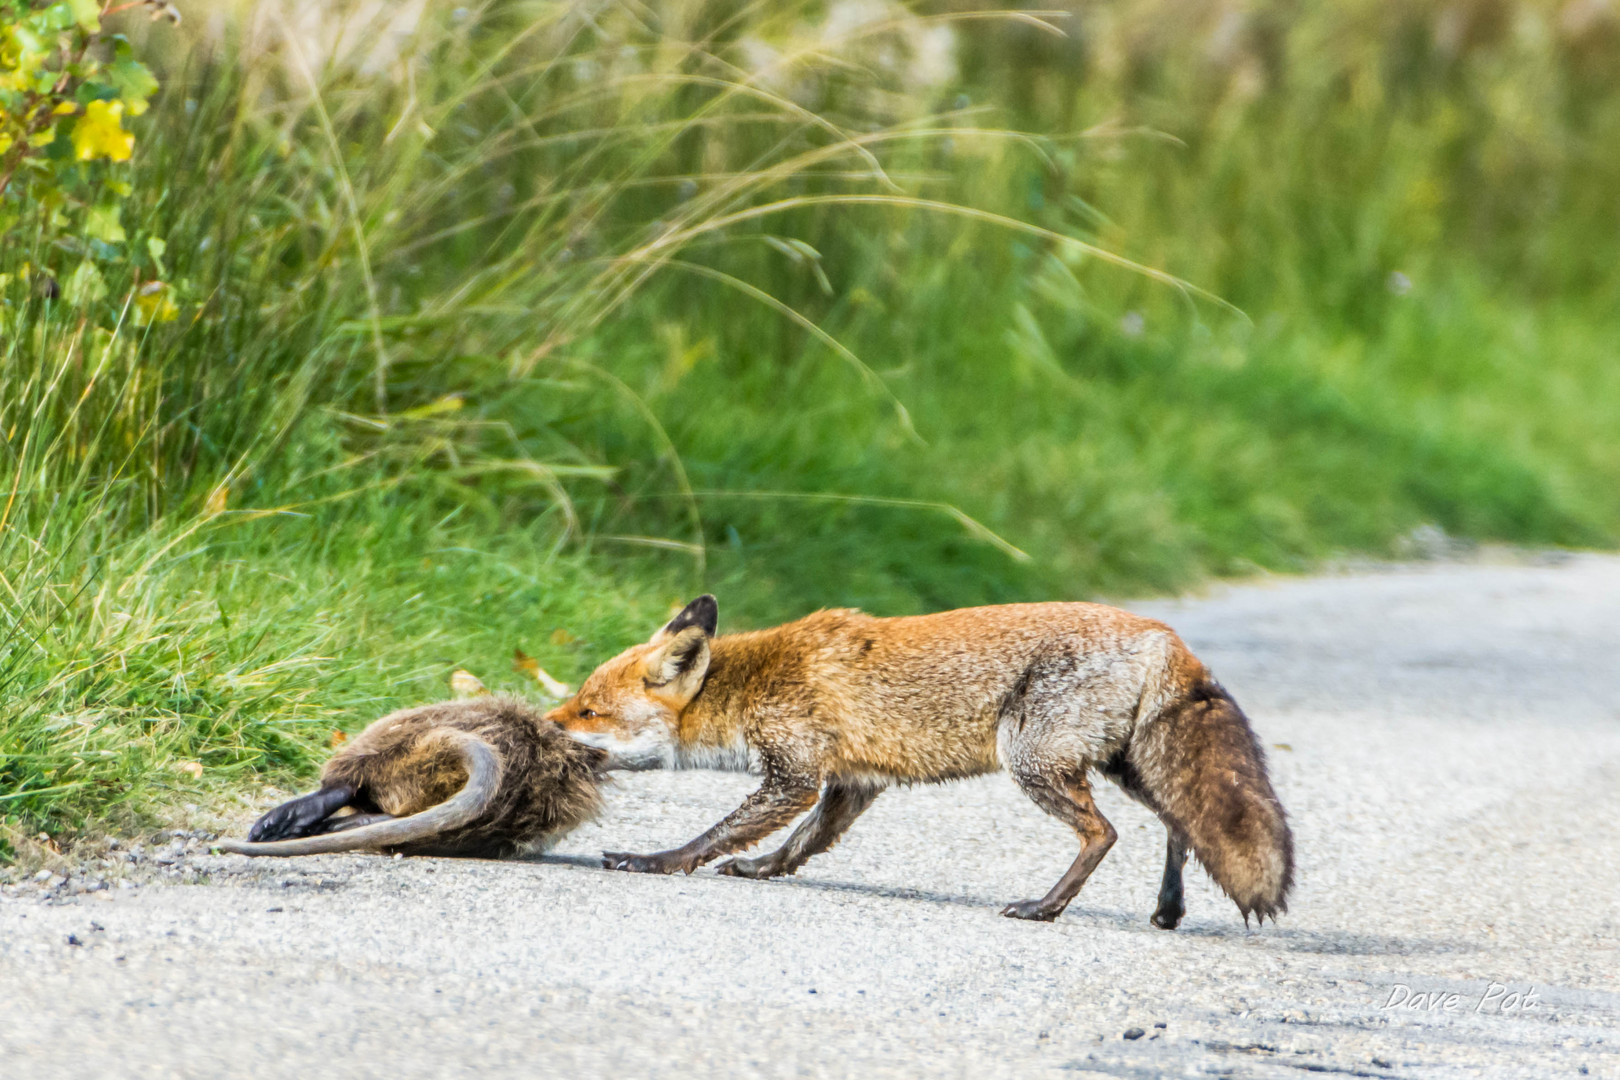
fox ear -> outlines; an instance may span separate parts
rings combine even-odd
[[[717,601],[713,595],[704,594],[691,602],[650,639],[651,643],[659,643],[675,636],[688,628],[695,627],[701,628],[706,636],[713,637],[717,631],[718,613]]]
[[[645,676],[647,685],[679,700],[683,705],[694,697],[701,687],[710,663],[710,635],[700,626],[688,626],[669,638],[645,658]]]

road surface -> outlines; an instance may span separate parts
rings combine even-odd
[[[885,793],[842,843],[792,879],[656,878],[598,870],[600,849],[650,850],[683,842],[741,801],[750,778],[709,772],[630,775],[617,785],[607,814],[540,861],[506,863],[344,856],[272,862],[211,855],[186,836],[111,856],[114,865],[0,893],[0,1075],[23,1078],[73,1077],[1062,1076],[1620,1076],[1620,558],[1584,555],[1387,568],[1222,588],[1203,598],[1130,605],[1171,622],[1243,703],[1270,752],[1274,782],[1296,829],[1299,886],[1280,925],[1249,928],[1197,869],[1189,869],[1188,917],[1177,933],[1150,927],[1164,837],[1156,821],[1104,783],[1098,797],[1121,839],[1068,912],[1052,925],[998,918],[1003,903],[1043,893],[1074,856],[1074,839],[1001,777]]]

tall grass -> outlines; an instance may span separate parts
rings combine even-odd
[[[519,644],[565,672],[653,586],[675,597],[672,571],[699,580],[708,550],[700,501],[663,419],[596,344],[656,277],[678,272],[816,334],[854,388],[914,438],[904,406],[875,371],[784,303],[726,271],[727,248],[764,245],[812,265],[819,253],[774,225],[794,207],[818,216],[850,198],[916,204],[915,179],[886,168],[895,147],[940,136],[876,104],[837,116],[794,101],[778,84],[822,71],[857,87],[827,50],[893,36],[885,27],[856,27],[843,41],[818,39],[748,70],[710,47],[728,23],[700,4],[670,5],[659,27],[629,8],[495,3],[421,6],[396,55],[329,49],[331,34],[301,35],[296,19],[227,22],[223,39],[196,41],[167,65],[165,94],[146,122],[128,229],[133,250],[158,236],[184,311],[178,322],[136,327],[130,299],[138,271],[75,238],[54,235],[42,210],[7,237],[0,414],[7,445],[1,610],[7,714],[0,728],[1,809],[15,836],[143,801],[202,769],[203,784],[305,766],[333,726],[436,691],[453,662],[488,671]],[[571,423],[612,409],[634,433],[640,477],[676,508],[620,530],[580,516],[583,496],[636,502],[615,456],[570,437]],[[582,561],[584,543],[679,555],[678,569],[640,562],[628,582],[607,583]],[[54,297],[39,281],[72,279],[90,256],[101,261],[102,295]],[[956,511],[955,528],[998,542]],[[365,22],[340,29],[369,43]]]
[[[199,20],[183,46],[150,39],[166,87],[142,125],[129,242],[162,236],[182,318],[136,326],[133,265],[107,265],[102,299],[46,300],[22,263],[69,281],[89,248],[32,224],[4,237],[0,306],[0,818],[0,858],[38,832],[141,820],[154,807],[307,774],[335,729],[440,693],[455,666],[512,687],[514,647],[568,679],[651,625],[685,591],[718,588],[727,622],[776,620],[826,602],[896,612],[991,600],[1181,588],[1208,574],[1299,567],[1344,550],[1390,553],[1415,526],[1527,543],[1612,544],[1620,533],[1620,365],[1616,365],[1616,29],[1533,3],[1231,5],[1128,0],[1024,17],[939,5],[500,2],[320,5],[287,1]]]

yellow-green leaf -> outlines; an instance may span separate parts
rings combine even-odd
[[[148,69],[132,56],[124,55],[124,50],[120,48],[120,55],[107,67],[106,78],[117,88],[120,100],[126,103],[130,117],[141,116],[147,110],[147,101],[158,88],[158,82]]]
[[[95,302],[105,297],[108,291],[107,285],[97,269],[89,260],[80,263],[63,287],[63,299],[69,304],[76,307],[82,307]]]
[[[470,672],[459,668],[450,675],[450,688],[457,698],[470,698],[490,695],[489,691],[483,682]]]
[[[133,135],[122,129],[122,118],[125,106],[122,101],[92,101],[86,107],[85,112],[74,127],[73,138],[76,158],[83,162],[103,157],[116,162],[128,161],[131,156],[134,142]]]
[[[116,205],[102,204],[91,208],[86,214],[85,223],[85,234],[108,243],[121,243],[128,237],[119,218],[119,209]]]
[[[143,326],[156,322],[161,323],[172,322],[178,317],[179,309],[173,297],[173,287],[159,281],[152,281],[141,285],[135,300],[137,324]],[[222,485],[210,495],[208,507],[210,512],[216,514],[224,511],[229,489]]]
[[[101,6],[98,0],[66,0],[75,22],[84,30],[94,34],[100,30],[99,16]]]

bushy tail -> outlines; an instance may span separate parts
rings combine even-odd
[[[436,837],[475,821],[487,811],[499,784],[501,766],[493,747],[481,738],[459,730],[449,729],[442,734],[450,745],[461,757],[469,778],[462,789],[449,799],[422,812],[398,819],[360,826],[348,830],[290,840],[259,842],[226,840],[213,845],[220,851],[253,856],[291,856],[395,847]]]
[[[1166,705],[1141,733],[1145,746],[1133,746],[1132,758],[1148,794],[1171,828],[1179,830],[1211,877],[1238,906],[1246,922],[1252,913],[1262,921],[1286,911],[1293,875],[1293,840],[1283,809],[1269,782],[1264,754],[1241,709],[1224,689],[1204,672],[1188,691]]]

